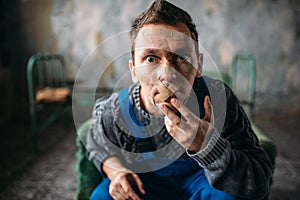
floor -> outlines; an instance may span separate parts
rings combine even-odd
[[[299,199],[300,195],[300,141],[300,136],[299,132],[300,128],[300,116],[288,117],[279,117],[271,119],[260,119],[256,120],[257,125],[265,132],[272,141],[276,144],[278,153],[276,161],[276,166],[273,178],[274,178],[270,199],[275,200],[294,200]]]
[[[48,200],[69,200],[76,199],[76,189],[77,185],[76,168],[76,159],[75,155],[76,151],[75,138],[76,136],[72,118],[69,112],[65,120],[60,120],[49,128],[41,137],[39,142],[41,149],[39,154],[37,155],[32,152],[32,144],[29,137],[30,133],[27,121],[22,122],[16,126],[9,126],[5,132],[10,134],[2,134],[1,155],[2,159],[0,169],[0,199],[7,200],[32,200]],[[278,153],[274,175],[274,180],[270,197],[271,200],[294,200],[299,199],[300,193],[300,135],[298,130],[300,130],[300,116],[295,117],[260,118],[256,118],[256,123],[273,141],[277,145]]]

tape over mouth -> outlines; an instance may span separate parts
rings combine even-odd
[[[176,91],[180,89],[181,85],[185,83],[185,79],[182,75],[181,73],[170,67],[165,67],[161,66],[154,72],[150,74],[139,75],[139,80],[142,85],[153,84],[157,90],[157,94],[152,97],[151,96],[153,105],[157,105],[158,103],[167,102],[172,98],[178,98],[175,94]],[[175,80],[167,81],[164,80],[160,77],[165,75],[167,74],[172,76],[173,75],[177,77]]]
[[[157,85],[156,87],[159,93],[160,97],[158,102],[155,101],[153,97],[152,100],[153,100],[153,104],[157,105],[156,104],[158,103],[163,102],[169,102],[171,98],[177,98],[175,94],[172,92],[177,89],[176,88],[174,85],[172,85],[169,87],[167,87],[163,85]]]

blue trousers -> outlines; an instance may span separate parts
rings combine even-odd
[[[175,161],[174,163],[160,170],[158,170],[153,172],[138,174],[143,183],[147,195],[142,195],[136,190],[138,195],[145,200],[167,199],[174,200],[188,200],[186,199],[195,200],[208,200],[212,199],[223,200],[234,200],[235,198],[231,195],[222,191],[213,188],[208,182],[207,178],[205,177],[204,170],[199,167],[198,165],[193,163],[192,165],[183,163],[187,161]],[[107,177],[96,187],[91,196],[89,200],[112,200],[112,197],[108,194],[110,181]]]

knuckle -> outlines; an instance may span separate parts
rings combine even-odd
[[[113,196],[114,194],[115,196],[115,191],[114,187],[109,187],[109,194]]]
[[[194,115],[193,114],[189,112],[189,113],[186,114],[186,118],[190,120],[194,120]]]
[[[171,124],[170,125],[170,129],[173,130],[176,125],[173,123]]]
[[[169,132],[174,138],[175,135],[175,131],[172,129],[170,129]]]
[[[128,188],[124,188],[124,190],[127,195],[131,194],[131,190]]]
[[[180,124],[181,120],[180,118],[175,118],[174,123],[176,124]]]
[[[124,176],[119,176],[119,181],[125,181],[126,179],[126,177]]]
[[[178,125],[176,124],[172,124],[171,123],[169,132],[171,133],[172,131],[173,135],[178,129]]]
[[[112,181],[109,188],[111,189],[117,186],[118,181]]]

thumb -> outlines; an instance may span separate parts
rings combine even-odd
[[[212,104],[211,104],[209,96],[206,96],[204,100],[205,115],[203,119],[209,122],[211,122],[213,115],[213,111]]]

